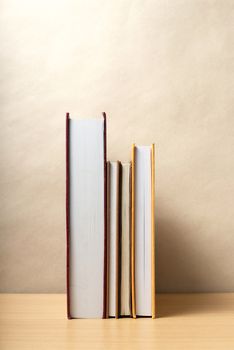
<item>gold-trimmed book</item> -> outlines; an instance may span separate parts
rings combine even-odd
[[[139,146],[133,145],[132,150],[132,204],[131,219],[132,223],[131,228],[131,262],[132,304],[132,312],[134,319],[138,316],[146,316],[156,318],[156,294],[155,271],[155,148],[153,143],[151,146]]]

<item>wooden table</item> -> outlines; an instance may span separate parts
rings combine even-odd
[[[234,292],[224,294],[161,294],[157,296],[158,308],[158,316],[156,320],[142,318],[138,319],[80,320],[66,320],[66,297],[62,294],[0,294],[0,350],[16,349],[31,350],[37,349],[44,350],[77,349],[107,350],[118,349],[122,350],[129,349],[168,349],[172,350],[215,349],[227,350],[234,349]]]

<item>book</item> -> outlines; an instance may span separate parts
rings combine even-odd
[[[119,223],[120,217],[120,164],[117,160],[117,162],[107,162],[107,186],[108,226],[107,224],[108,232],[108,245],[107,243],[108,251],[108,280],[107,317],[113,317],[118,318],[119,314],[119,266],[120,236],[120,227]]]
[[[155,197],[155,160],[154,145],[150,146],[137,146],[133,145],[132,152],[132,224],[131,239],[132,237],[131,248],[132,276],[132,305],[133,317],[140,316],[147,316],[155,318],[156,314],[155,264],[155,221],[154,217]]]
[[[102,318],[106,316],[106,237],[107,233],[106,214],[106,144],[106,117],[104,112],[102,118],[96,119],[71,119],[67,112],[66,121],[66,217],[67,239],[67,302],[68,318]]]
[[[131,165],[130,161],[125,163],[121,163],[121,221],[120,219],[121,225],[121,251],[120,286],[120,316],[129,316],[132,314],[131,309],[131,251],[131,187]]]

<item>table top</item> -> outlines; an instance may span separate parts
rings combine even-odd
[[[220,349],[225,350],[234,349],[234,293],[221,293],[217,294],[157,294],[157,302],[158,318],[154,320],[146,318],[131,319],[83,320],[66,320],[66,296],[62,294],[0,294],[0,350],[16,349],[31,350],[37,349],[44,350],[74,349],[79,350],[86,349],[99,350],[112,349],[138,349],[164,349],[177,350]]]

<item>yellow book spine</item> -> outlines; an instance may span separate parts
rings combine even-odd
[[[151,235],[152,233],[151,240],[151,263],[152,269],[151,267],[152,275],[152,318],[156,318],[156,280],[155,261],[156,257],[155,250],[155,146],[156,145],[152,144],[151,153],[151,203]]]
[[[132,194],[131,199],[132,203],[131,216],[131,274],[132,294],[132,314],[133,318],[136,318],[136,307],[135,286],[135,144],[133,144],[132,149]]]

